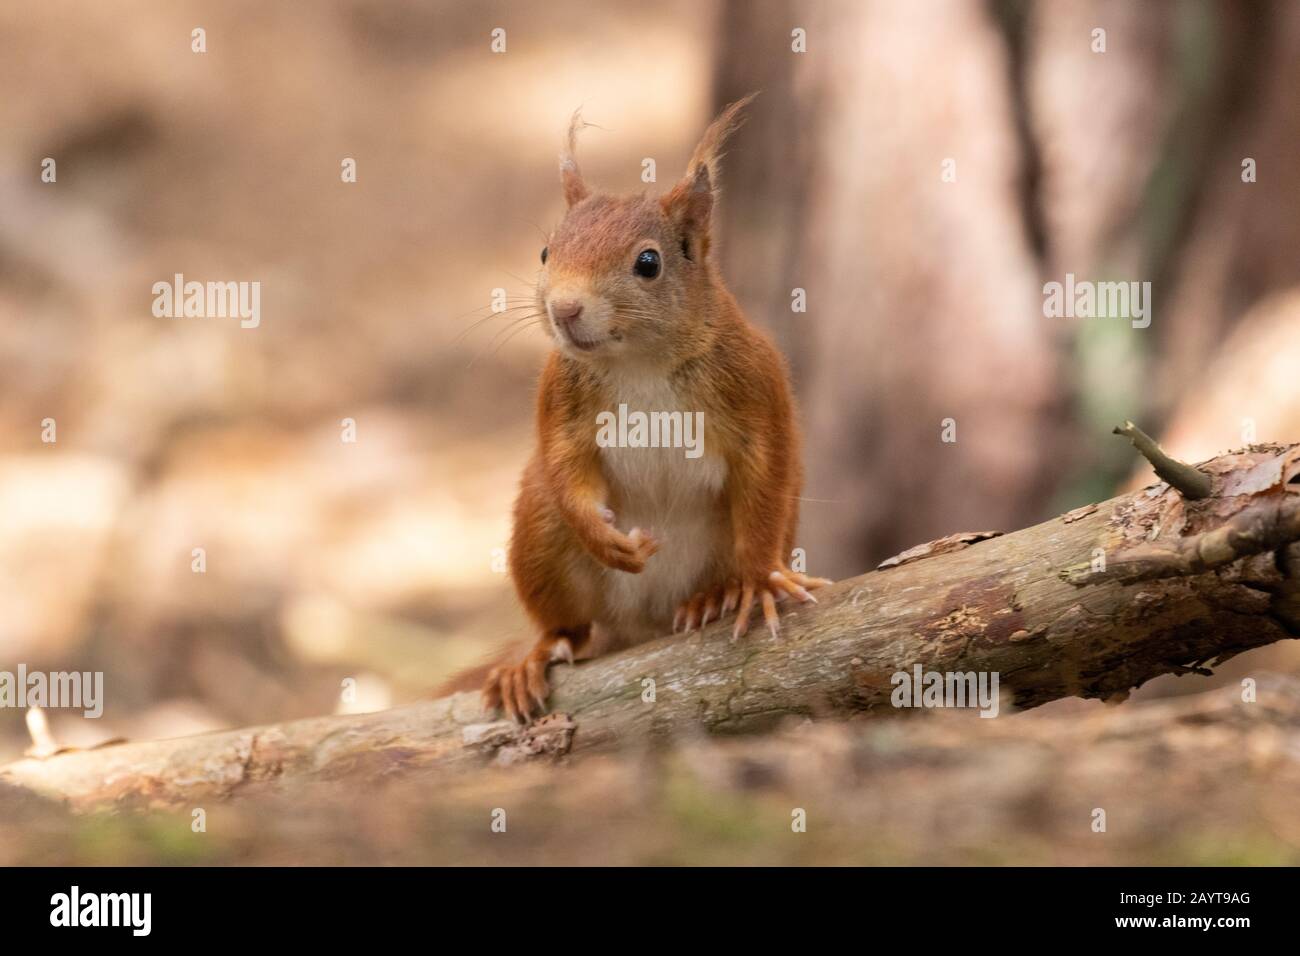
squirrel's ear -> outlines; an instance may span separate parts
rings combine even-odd
[[[661,199],[662,208],[668,217],[680,230],[684,240],[695,240],[694,244],[701,254],[707,252],[710,218],[714,200],[713,182],[708,165],[702,164],[694,167],[692,175],[680,182]],[[687,251],[688,258],[696,258],[692,252]],[[690,250],[689,244],[683,248]]]
[[[567,205],[571,207],[586,198],[590,192],[583,179],[579,168],[574,157],[577,133],[579,129],[586,125],[581,119],[580,110],[573,113],[568,130],[565,150],[561,153],[559,165],[563,192]]]
[[[673,188],[661,201],[665,212],[671,219],[684,227],[684,233],[701,235],[701,245],[707,245],[709,218],[715,197],[722,148],[728,138],[741,124],[743,111],[758,94],[754,92],[727,106],[709,126],[694,151],[688,165],[686,177]]]

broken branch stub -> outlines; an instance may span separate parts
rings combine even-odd
[[[1121,426],[1116,426],[1112,433],[1128,437],[1134,446],[1152,465],[1158,477],[1190,499],[1200,499],[1209,496],[1212,490],[1212,484],[1208,475],[1194,467],[1170,457],[1154,440],[1131,421],[1127,421]]]

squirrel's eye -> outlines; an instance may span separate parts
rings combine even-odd
[[[542,264],[546,264],[548,256],[548,247],[543,247],[540,257]]]
[[[659,275],[661,267],[660,253],[652,249],[646,249],[639,254],[634,265],[634,274],[642,278],[653,279]]]

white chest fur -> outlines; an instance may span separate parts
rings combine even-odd
[[[662,377],[641,382],[632,381],[622,385],[610,413],[628,418],[637,413],[678,413],[684,440],[702,425],[704,432],[693,436],[700,444],[693,448],[661,442],[659,447],[639,447],[632,443],[613,443],[601,448],[601,456],[617,526],[626,533],[636,526],[654,533],[661,546],[639,575],[610,570],[605,572],[604,602],[608,620],[603,622],[618,644],[631,643],[665,633],[677,606],[711,581],[711,573],[729,545],[729,524],[721,498],[727,472],[725,460],[708,442],[708,417],[682,404]]]

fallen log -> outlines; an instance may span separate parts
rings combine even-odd
[[[923,667],[926,672],[998,674],[1002,714],[1068,696],[1123,700],[1131,689],[1160,674],[1200,674],[1245,650],[1300,635],[1300,446],[1261,445],[1198,465],[1211,482],[1211,494],[1191,501],[1165,483],[1089,506],[1016,533],[955,535],[904,553],[876,570],[819,591],[820,604],[787,609],[779,638],[757,627],[737,643],[729,640],[729,623],[661,639],[592,662],[554,667],[551,715],[524,728],[492,717],[470,693],[378,713],[320,718],[155,742],[128,743],[16,762],[0,769],[0,783],[23,786],[83,806],[121,803],[174,805],[233,794],[247,787],[306,778],[359,778],[427,767],[460,768],[590,751],[698,732],[737,733],[765,730],[786,716],[894,715],[895,674]]]

